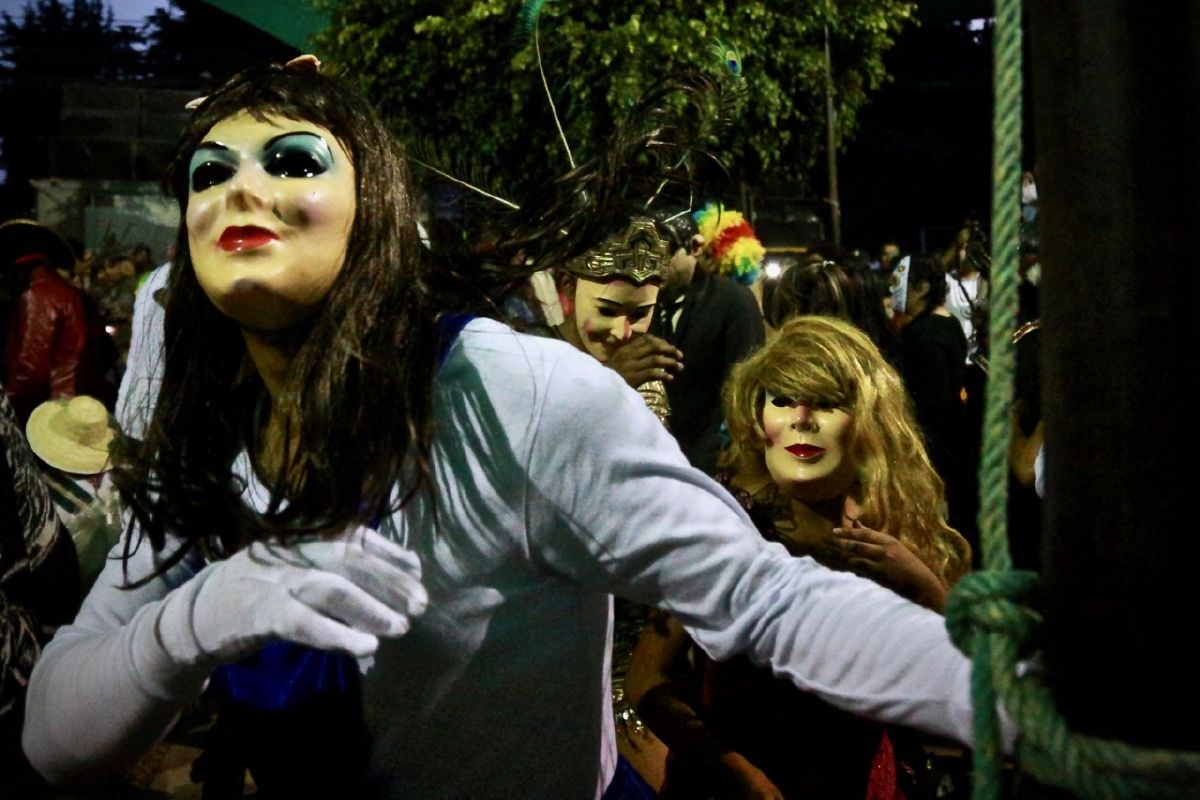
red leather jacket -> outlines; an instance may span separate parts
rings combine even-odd
[[[51,266],[42,265],[34,268],[30,276],[28,287],[20,296],[12,313],[5,355],[5,389],[20,420],[24,421],[38,404],[48,399],[103,392],[103,368],[96,343],[90,341],[88,318],[81,293],[58,275]]]

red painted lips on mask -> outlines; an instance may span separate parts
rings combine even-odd
[[[255,226],[237,226],[227,228],[223,231],[219,240],[219,247],[228,252],[237,252],[259,248],[279,239],[278,235],[266,229]]]
[[[791,454],[799,458],[813,458],[824,453],[826,449],[809,444],[795,444],[784,448]]]

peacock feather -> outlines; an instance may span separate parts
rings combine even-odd
[[[514,39],[520,48],[531,41],[534,45],[538,70],[557,131],[561,140],[569,163],[572,169],[577,166],[562,125],[545,72],[539,38],[539,24],[541,12],[547,0],[525,0],[517,16]]]
[[[518,47],[528,43],[534,36],[537,30],[541,12],[546,0],[526,0],[518,12],[514,34]]]
[[[718,38],[714,40],[710,48],[713,53],[719,58],[733,77],[742,77],[742,63],[741,58],[736,46],[729,44]]]

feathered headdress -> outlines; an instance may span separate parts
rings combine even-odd
[[[693,214],[699,230],[705,241],[705,251],[719,273],[726,275],[741,284],[749,285],[755,282],[766,250],[756,236],[752,228],[740,212],[725,209],[723,205],[711,202]]]

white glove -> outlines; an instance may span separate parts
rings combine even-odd
[[[400,636],[408,631],[411,617],[422,614],[429,599],[420,581],[421,571],[418,557],[372,530],[360,527],[347,531],[335,539],[283,545],[256,542],[225,561],[211,564],[165,598],[156,622],[157,639],[176,665],[210,667],[242,660],[273,640],[286,640],[324,650],[342,651],[356,657],[370,656],[378,648],[378,636]]]

